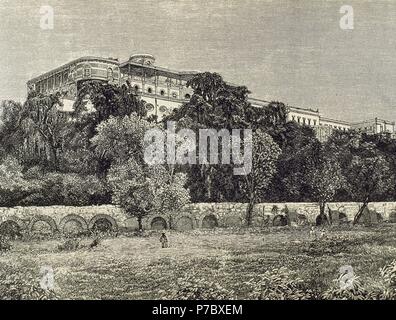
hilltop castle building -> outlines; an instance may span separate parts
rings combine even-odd
[[[197,71],[178,71],[156,66],[154,56],[147,54],[135,54],[130,57],[128,61],[121,63],[116,58],[84,57],[77,59],[32,79],[27,82],[28,90],[35,90],[42,93],[63,92],[63,105],[61,110],[65,112],[71,112],[78,92],[85,80],[98,80],[121,85],[129,81],[136,91],[146,103],[147,115],[156,115],[159,120],[176,108],[189,100],[192,94],[192,90],[186,86],[187,81],[195,75]],[[343,130],[356,129],[369,134],[378,134],[387,133],[395,137],[395,123],[377,118],[357,123],[350,123],[345,121],[332,119],[323,116],[316,110],[294,107],[288,107],[288,120],[297,122],[302,125],[310,126],[314,129],[319,140],[324,142],[334,130]],[[258,107],[265,107],[270,102],[250,97],[251,105]]]

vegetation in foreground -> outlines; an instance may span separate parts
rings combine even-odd
[[[117,237],[101,238],[99,242],[89,237],[74,241],[58,239],[39,241],[13,241],[11,249],[0,253],[0,299],[237,299],[396,299],[396,224],[385,224],[378,227],[367,228],[360,226],[328,229],[314,233],[308,228],[281,227],[262,230],[240,229],[195,230],[183,233],[169,231],[170,248],[162,248],[159,241],[160,233],[151,232],[138,236],[134,234],[124,234]],[[354,287],[342,291],[339,284],[339,268],[346,265],[352,266],[354,271]],[[48,266],[54,270],[54,289],[49,291],[40,289],[40,268]]]

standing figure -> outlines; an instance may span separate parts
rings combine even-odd
[[[165,233],[166,232],[163,232],[160,238],[160,243],[161,241],[162,248],[167,248],[169,247],[168,243],[168,239]]]

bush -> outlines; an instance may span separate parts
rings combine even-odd
[[[211,282],[192,274],[189,274],[183,278],[179,279],[177,283],[177,288],[170,291],[164,299],[177,300],[221,300],[234,299],[234,292],[223,288],[219,283]]]
[[[21,205],[63,205],[78,206],[98,204],[110,203],[110,195],[109,191],[104,183],[96,177],[91,175],[85,176],[81,176],[77,174],[48,173],[43,176],[35,176],[32,172],[29,176],[33,178],[28,181],[40,186],[18,203]]]
[[[258,276],[258,279],[254,278],[245,283],[250,287],[249,299],[268,300],[297,300],[310,299],[311,297],[309,293],[305,289],[303,280],[294,276],[294,274],[285,267],[282,267],[267,271],[263,274]]]
[[[353,283],[353,287],[345,289],[341,288],[338,284],[339,280],[337,279],[333,281],[337,283],[334,287],[330,288],[323,293],[323,299],[328,300],[372,300],[376,298],[376,294],[372,291],[364,287],[360,282],[358,277],[355,277]]]
[[[73,251],[78,249],[80,245],[80,239],[74,238],[70,238],[72,239],[68,239],[62,243],[58,245],[58,250],[61,251]]]
[[[40,287],[39,277],[35,277],[26,269],[16,269],[10,266],[2,266],[2,271],[0,274],[0,300],[44,300],[57,299],[57,296],[55,292],[51,290],[45,290]]]
[[[367,286],[366,288],[359,280],[358,277],[355,277],[353,283],[353,287],[349,289],[343,289],[336,287],[331,288],[324,292],[323,297],[324,299],[339,300],[369,300],[376,299],[387,300],[396,299],[396,260],[393,260],[390,264],[380,269],[380,275],[381,277],[379,281],[376,281],[376,285],[371,287]],[[333,281],[338,282],[338,279]]]
[[[380,272],[382,280],[382,291],[379,298],[388,300],[391,299],[396,299],[396,260],[393,260],[390,264],[380,269]]]
[[[9,241],[4,237],[0,235],[0,252],[5,252],[11,250],[12,247]]]

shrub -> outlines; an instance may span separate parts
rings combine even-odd
[[[192,274],[188,274],[188,275],[178,280],[177,284],[177,288],[170,291],[165,299],[176,300],[221,300],[234,299],[234,292],[230,290],[224,288],[219,284],[214,282],[208,281],[206,279],[197,277],[197,276]]]
[[[110,202],[110,194],[105,184],[93,175],[83,176],[75,174],[48,173],[44,175],[35,177],[32,173],[28,176],[33,177],[29,182],[39,186],[31,194],[20,201],[19,205],[64,205],[77,206],[108,203]]]
[[[10,243],[7,238],[4,237],[0,235],[0,252],[5,252],[11,250],[12,247]]]
[[[0,274],[0,300],[44,300],[57,299],[57,296],[55,292],[51,290],[45,290],[40,287],[39,277],[35,277],[26,269],[16,269],[10,266],[2,266],[2,271]]]
[[[396,260],[393,260],[390,264],[380,269],[380,272],[382,280],[382,291],[379,298],[388,300],[391,299],[396,299]]]
[[[344,289],[337,285],[327,290],[323,293],[323,299],[328,300],[371,300],[376,298],[376,294],[372,291],[364,287],[360,282],[358,277],[355,277],[353,283],[353,287]],[[333,281],[338,284],[339,280],[337,279]]]
[[[80,239],[74,238],[70,238],[72,239],[68,239],[59,245],[58,246],[58,250],[61,251],[70,251],[77,250],[79,247],[80,243]]]
[[[277,268],[267,271],[263,274],[258,276],[258,279],[251,279],[246,283],[250,288],[249,299],[270,300],[295,300],[310,299],[310,295],[305,291],[303,280],[294,276],[294,274],[285,267]]]

